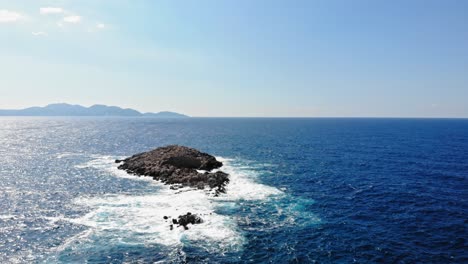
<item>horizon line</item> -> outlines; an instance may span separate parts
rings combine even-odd
[[[133,106],[126,106],[124,107],[113,104],[98,103],[90,104],[71,103],[62,101],[51,102],[53,103],[35,105],[23,108],[10,109],[0,108],[3,111],[19,111],[34,107],[45,108],[52,105],[59,105],[80,106],[88,109],[97,106],[116,107],[125,110],[131,110],[136,111],[142,114],[155,114],[167,112],[183,115],[187,118],[266,118],[279,119],[283,118],[300,119],[314,119],[312,118],[321,119],[468,119],[468,116],[210,116],[206,115],[198,116],[193,116],[187,113],[181,114],[182,111],[175,110],[145,111],[138,110]],[[107,115],[109,116],[103,115],[0,115],[0,117],[4,116],[17,117],[134,117],[146,118],[143,116]]]
[[[218,118],[233,119],[468,119],[468,117],[420,117],[416,116],[412,117],[384,116],[383,117],[375,116],[310,116],[306,117],[296,116],[189,116],[182,118],[178,117],[160,117],[157,119],[194,119],[199,118],[214,119]],[[102,116],[82,115],[83,116],[75,115],[42,115],[0,115],[0,118],[6,117],[7,118],[32,118],[61,118],[65,117],[70,118],[144,118],[153,118],[155,117],[141,116],[123,116],[111,115],[107,116],[103,115]]]

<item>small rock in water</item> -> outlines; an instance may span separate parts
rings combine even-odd
[[[203,222],[203,220],[198,216],[189,212],[185,215],[182,215],[177,218],[179,219],[178,221],[179,225],[184,227],[187,231],[188,228],[187,225],[190,224],[199,224]]]

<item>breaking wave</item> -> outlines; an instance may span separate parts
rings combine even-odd
[[[256,172],[248,167],[238,167],[231,165],[232,159],[217,158],[224,163],[222,170],[230,174],[230,182],[226,187],[227,192],[217,197],[212,196],[208,191],[186,188],[174,190],[163,184],[148,177],[138,177],[119,170],[114,162],[114,157],[108,156],[93,156],[92,160],[76,167],[81,168],[93,168],[112,176],[135,180],[147,181],[150,192],[146,191],[142,194],[127,193],[109,194],[92,197],[81,197],[75,200],[75,205],[91,208],[88,213],[78,218],[69,218],[51,219],[51,221],[67,221],[77,225],[89,227],[86,230],[71,238],[57,248],[58,258],[63,260],[70,261],[75,257],[81,260],[80,251],[89,254],[94,250],[109,248],[136,247],[151,247],[164,248],[164,255],[159,256],[160,261],[169,261],[184,260],[185,256],[184,250],[188,247],[208,253],[224,254],[241,251],[246,241],[242,231],[239,227],[235,216],[223,213],[233,207],[239,207],[239,201],[255,201],[284,196],[284,192],[276,188],[256,182]],[[171,217],[175,218],[188,212],[195,213],[203,219],[203,223],[195,225],[189,225],[189,230],[185,230],[181,227],[176,227],[170,231]],[[164,220],[165,215],[170,219]]]

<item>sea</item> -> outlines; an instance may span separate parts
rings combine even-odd
[[[322,263],[468,263],[468,119],[280,118],[193,118],[171,119],[103,117],[0,117],[0,263]],[[115,160],[170,144],[189,146],[216,156],[224,165],[221,169],[231,175],[226,194],[215,196],[205,190],[183,189],[177,190],[146,177],[138,177],[117,169]],[[199,215],[203,220],[202,224],[171,230],[165,216],[177,217],[188,212]]]

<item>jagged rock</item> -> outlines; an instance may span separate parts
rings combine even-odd
[[[179,225],[184,227],[187,231],[188,228],[187,225],[190,224],[199,224],[203,222],[203,220],[198,216],[189,212],[187,214],[179,216],[178,219],[179,219],[178,222]]]
[[[211,189],[215,189],[217,194],[221,192],[225,192],[225,186],[229,181],[229,175],[223,172],[219,171],[212,173],[211,170],[220,168],[223,164],[210,155],[188,147],[173,145],[157,148],[151,151],[138,154],[123,160],[116,160],[116,163],[122,163],[118,168],[133,174],[144,176],[149,176],[156,180],[159,180],[167,184],[172,184],[171,189],[176,189],[181,186],[188,186],[200,189],[207,187]],[[196,170],[200,170],[207,171],[202,173]]]

